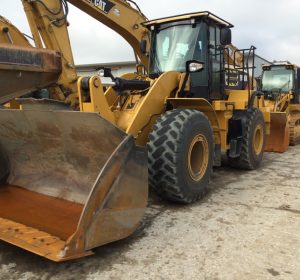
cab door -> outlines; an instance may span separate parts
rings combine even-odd
[[[201,25],[194,50],[193,59],[204,63],[205,65],[204,69],[200,72],[195,73],[191,73],[191,79],[190,77],[191,82],[190,97],[201,98],[209,99],[209,75],[208,77],[209,69],[209,63],[207,54],[208,52],[208,27],[206,23],[202,21]]]
[[[223,48],[221,48],[220,39],[220,27],[213,25],[209,27],[209,51],[208,49],[209,56],[209,73],[210,89],[210,93],[209,100],[218,100],[223,99],[224,89],[224,73],[223,69],[224,53]]]

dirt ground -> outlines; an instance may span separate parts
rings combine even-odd
[[[204,199],[190,206],[180,206],[166,203],[152,194],[149,200],[149,205],[143,224],[137,232],[128,239],[97,249],[94,256],[61,264],[53,263],[0,241],[0,280],[16,279],[20,280],[35,279],[50,280],[87,279],[91,280],[100,279],[220,279],[300,279],[300,145],[284,154],[267,154],[260,170],[251,172],[237,171],[224,166],[215,170],[209,192]]]

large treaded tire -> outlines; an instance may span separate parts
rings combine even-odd
[[[191,203],[199,199],[205,192],[206,186],[208,185],[212,171],[213,159],[213,134],[211,126],[206,116],[202,113],[196,110],[186,109],[176,109],[165,113],[158,119],[149,136],[148,149],[149,185],[163,198],[170,201],[184,203]],[[198,179],[192,178],[190,165],[187,163],[192,161],[191,156],[194,152],[196,145],[198,150],[195,149],[200,156],[193,159],[193,163],[197,162],[195,166],[200,162],[199,166],[203,166]],[[202,152],[202,145],[207,147],[206,152]],[[206,155],[205,161],[202,157]],[[196,141],[200,138],[199,143]],[[197,160],[200,158],[204,160]]]
[[[230,158],[228,155],[228,161],[231,166],[238,169],[253,170],[257,169],[260,165],[263,158],[264,151],[266,142],[265,127],[264,117],[261,111],[257,108],[253,108],[242,112],[244,121],[243,138],[242,142],[241,153],[238,158]],[[261,139],[262,143],[260,145],[261,148],[259,153],[255,153],[254,142],[254,133],[259,125],[263,131]]]

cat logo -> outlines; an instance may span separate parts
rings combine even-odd
[[[92,4],[98,8],[105,13],[107,14],[111,11],[110,10],[116,5],[114,4],[108,0],[85,0],[88,2]]]

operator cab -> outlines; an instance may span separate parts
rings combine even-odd
[[[149,73],[151,78],[155,78],[168,71],[186,72],[190,72],[190,88],[189,97],[200,98],[204,98],[208,100],[217,100],[224,99],[224,87],[225,83],[224,66],[224,56],[225,46],[231,44],[231,29],[233,25],[209,12],[201,12],[190,14],[177,16],[150,21],[143,24],[151,31],[150,66]],[[187,62],[194,62],[194,67],[187,67]],[[192,71],[193,68],[197,71]]]
[[[263,65],[263,71],[261,85],[261,90],[264,94],[266,98],[270,99],[274,99],[279,94],[286,94],[292,92],[294,96],[293,101],[299,104],[300,84],[300,68],[288,62],[284,63],[278,63],[274,62],[276,63],[272,65]]]

